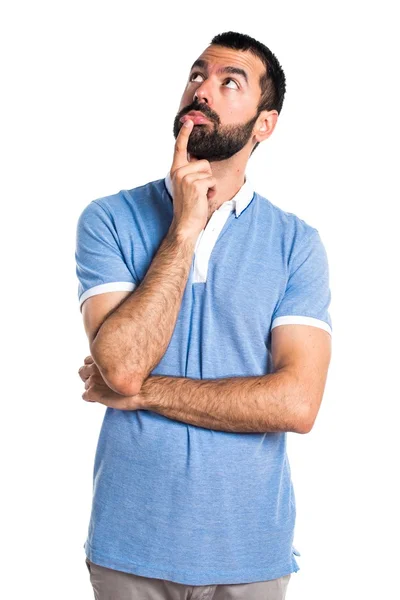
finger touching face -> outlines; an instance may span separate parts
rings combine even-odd
[[[190,134],[193,128],[193,120],[187,120],[182,126],[178,135],[176,139],[174,151],[173,161],[171,169],[171,176],[179,168],[188,164],[187,147]]]

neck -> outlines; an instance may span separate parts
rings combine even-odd
[[[248,154],[242,154],[242,150],[229,159],[221,161],[210,162],[213,175],[217,181],[215,186],[215,190],[210,190],[208,194],[209,208],[209,219],[214,211],[218,209],[223,203],[233,198],[244,184],[246,167],[248,158]]]

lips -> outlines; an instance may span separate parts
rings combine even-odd
[[[190,112],[180,118],[180,122],[182,122],[183,123],[189,119],[193,121],[195,125],[208,123],[210,122],[208,118],[206,117],[201,113],[197,111],[190,111]]]

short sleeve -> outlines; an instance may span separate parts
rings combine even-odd
[[[329,308],[331,300],[331,294],[329,282],[329,268],[327,254],[318,231],[314,228],[312,233],[295,253],[290,268],[290,272],[285,292],[274,312],[272,318],[271,329],[279,325],[288,324],[306,324],[324,329],[332,336],[332,323]]]
[[[79,217],[77,225],[75,258],[76,262],[76,274],[78,278],[78,295],[80,310],[82,310],[82,304],[88,297],[106,292],[117,291],[133,291],[137,284],[123,257],[119,244],[118,236],[112,219],[108,212],[98,202],[94,200],[88,204]]]

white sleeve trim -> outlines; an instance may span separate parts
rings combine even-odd
[[[104,293],[108,292],[119,291],[133,291],[137,287],[135,283],[129,282],[109,282],[111,283],[101,284],[93,287],[87,290],[80,296],[79,301],[79,306],[81,307],[84,301],[88,298],[95,295]]]
[[[275,327],[280,325],[289,324],[303,324],[321,328],[328,332],[332,336],[332,330],[328,323],[319,319],[303,316],[291,315],[289,316],[284,316],[278,317],[274,319],[271,326],[271,330]]]

